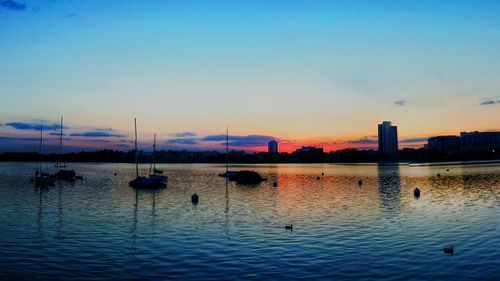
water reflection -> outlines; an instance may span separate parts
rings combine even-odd
[[[401,201],[401,179],[399,166],[389,166],[379,165],[377,169],[378,173],[379,194],[381,206],[387,211],[391,213],[397,212],[400,207]]]
[[[62,206],[63,189],[61,181],[59,181],[59,183],[58,190],[59,188],[58,197],[58,213],[57,232],[57,237],[58,239],[62,239],[62,235],[63,219],[63,204]]]
[[[229,181],[226,177],[225,182],[225,221],[224,226],[226,235],[230,234],[229,233]]]
[[[0,275],[20,279],[29,279],[31,273],[44,280],[78,276],[82,279],[117,279],[123,276],[130,279],[159,279],[166,276],[172,279],[190,280],[259,279],[304,279],[367,280],[377,276],[390,276],[399,280],[437,280],[460,273],[463,280],[484,279],[499,275],[495,261],[500,260],[499,239],[500,166],[430,166],[304,165],[244,166],[269,177],[270,181],[254,188],[243,188],[213,175],[220,167],[209,165],[171,165],[171,186],[168,190],[144,191],[129,188],[127,178],[135,176],[135,166],[126,164],[80,164],[80,170],[88,172],[85,182],[67,183],[48,189],[27,188],[25,178],[21,180],[22,168],[11,173],[11,165],[0,166]],[[455,246],[458,253],[452,257],[443,256],[442,247]],[[195,208],[188,199],[196,191],[203,199]],[[415,200],[412,192],[417,185],[422,191],[421,199]],[[294,232],[285,231],[284,224],[294,224]],[[25,175],[33,173],[32,166],[25,166]],[[273,180],[279,181],[279,187],[272,187]],[[364,179],[363,187],[358,186],[358,179]],[[117,170],[123,177],[111,176]],[[324,171],[325,177],[315,180]]]
[[[37,186],[36,191],[38,194],[38,208],[36,224],[37,224],[37,236],[39,239],[43,238],[44,233],[43,228],[43,215],[44,207],[43,198],[44,194],[48,191],[48,188],[42,187],[38,187]]]
[[[135,199],[133,216],[132,233],[132,247],[135,254],[135,248],[136,242],[138,235],[139,209],[140,208],[139,204],[140,200],[139,199],[143,199],[143,195],[150,196],[151,212],[151,227],[154,233],[156,222],[156,218],[157,216],[156,211],[156,207],[157,203],[156,201],[157,193],[163,192],[160,190],[141,190],[135,189]],[[144,205],[145,208],[149,206]],[[141,198],[140,197],[141,194]]]
[[[139,191],[137,189],[135,192],[134,217],[133,216],[132,234],[132,247],[133,253],[135,256],[136,250],[136,244],[137,232],[138,212],[139,195]]]

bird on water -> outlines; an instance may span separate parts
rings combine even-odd
[[[414,190],[414,195],[416,198],[420,197],[420,190],[417,186]]]
[[[450,248],[444,248],[443,251],[445,254],[450,254],[450,255],[454,254],[454,250],[453,247],[448,247]]]
[[[196,193],[192,195],[191,200],[193,204],[197,204],[199,201],[199,197]]]
[[[293,230],[293,225],[285,225],[285,229],[289,230]]]

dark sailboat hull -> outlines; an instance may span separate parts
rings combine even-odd
[[[58,179],[61,180],[73,181],[76,179],[76,175],[75,171],[71,170],[61,170],[54,174],[54,176]]]
[[[166,184],[160,180],[158,179],[154,179],[143,177],[137,177],[137,178],[129,182],[129,185],[135,188],[140,189],[154,189],[165,188]]]

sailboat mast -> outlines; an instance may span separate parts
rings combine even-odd
[[[138,156],[137,139],[137,131],[136,118],[134,118],[135,132],[135,152],[136,168],[136,176],[139,177],[138,170]]]
[[[42,170],[42,163],[43,147],[43,143],[42,139],[43,135],[43,126],[44,125],[40,124],[40,147],[39,149],[40,153],[39,170],[41,176]]]
[[[61,170],[62,162],[62,153],[63,135],[63,117],[61,116],[60,133],[60,142],[59,157],[59,161],[58,165],[59,171]]]
[[[156,167],[156,161],[155,157],[156,153],[156,132],[154,135],[153,155],[153,173],[155,173]]]
[[[229,156],[228,145],[228,126],[226,126],[226,174],[228,171]]]

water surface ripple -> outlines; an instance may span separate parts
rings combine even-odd
[[[174,279],[225,280],[236,279],[305,279],[348,280],[359,279],[412,280],[500,280],[500,165],[485,165],[415,166],[339,165],[322,164],[306,165],[234,165],[233,169],[254,169],[270,180],[256,186],[239,186],[216,175],[224,169],[224,165],[157,165],[169,175],[168,188],[157,191],[137,191],[127,185],[136,172],[133,164],[71,164],[85,180],[72,183],[65,182],[46,189],[35,188],[28,180],[36,168],[36,163],[1,163],[0,168],[0,278],[5,279],[43,280]],[[456,253],[451,256],[443,254],[442,247],[454,246]],[[194,192],[200,196],[200,203],[194,206],[189,199]],[[418,186],[423,193],[419,199],[414,198],[413,189]],[[284,224],[293,224],[293,231],[285,230]],[[143,165],[140,172],[146,175],[148,167]],[[278,188],[271,185],[275,180],[279,183]],[[315,178],[324,173],[319,181]]]

